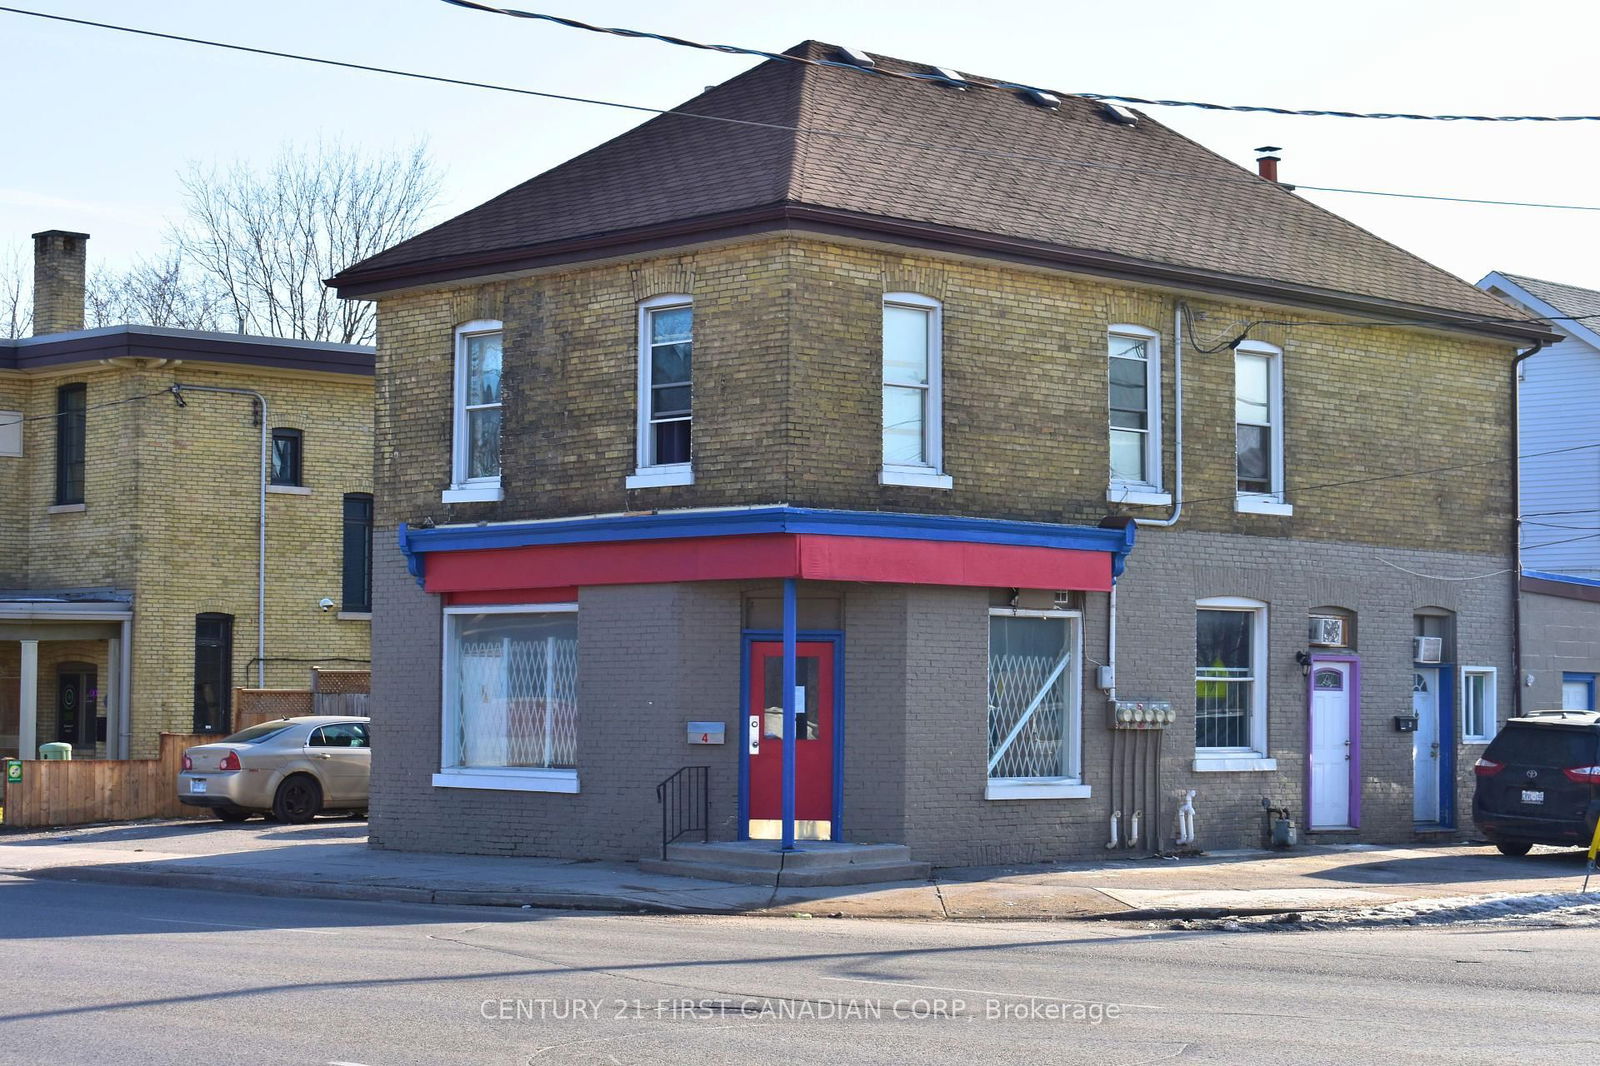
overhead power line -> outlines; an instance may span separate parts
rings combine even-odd
[[[1020,152],[1004,152],[961,145],[925,142],[822,128],[796,126],[662,108],[430,74],[181,35],[0,5],[0,12],[4,12],[183,43],[414,80],[666,116],[752,128],[766,129],[944,154],[1001,159],[1220,184],[1255,184],[1264,180],[1241,171],[1236,177],[1165,168],[1133,166],[1094,160],[1064,158]],[[1295,183],[1300,190],[1340,194],[1494,206],[1589,212],[1600,212],[1600,206],[1452,196],[1314,185]]]
[[[968,81],[964,83],[976,88],[1073,96],[1099,101],[1154,106],[1303,117],[1329,117],[1380,120],[1402,120],[1448,122],[1567,122],[1600,121],[1600,115],[1507,115],[1421,114],[1398,112],[1362,112],[1322,109],[1298,109],[1261,105],[1229,105],[1197,101],[1162,99],[1092,92],[1055,90],[1006,81]],[[653,40],[681,47],[781,61],[947,85],[950,79],[940,74],[870,68],[844,60],[821,60],[739,46],[706,43],[647,31],[594,25],[570,18],[517,9],[497,7],[472,0],[442,0],[454,6],[522,19],[543,21],[573,29],[628,38]]]

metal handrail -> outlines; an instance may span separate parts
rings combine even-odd
[[[666,859],[668,846],[690,833],[700,832],[703,842],[709,842],[709,829],[708,766],[688,766],[680,769],[656,786],[657,797],[662,806],[662,859]]]

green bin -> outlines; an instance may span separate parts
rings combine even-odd
[[[39,755],[42,760],[70,760],[72,756],[72,745],[64,742],[52,742],[39,745]]]

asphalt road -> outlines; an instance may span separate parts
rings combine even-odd
[[[0,1062],[36,1064],[327,1064],[828,1063],[1108,1064],[1194,1063],[1567,1063],[1593,1060],[1600,1049],[1600,930],[1456,928],[1259,933],[1197,932],[1090,925],[623,916],[270,898],[0,877]]]

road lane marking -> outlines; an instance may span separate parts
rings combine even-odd
[[[214,922],[189,919],[174,919],[132,915],[137,920],[162,923],[198,925],[222,928],[245,929],[261,931],[290,932],[335,936],[340,935],[339,931],[313,929],[301,927],[247,925],[243,924]]]
[[[884,985],[929,990],[1007,997],[1037,1001],[1041,1000],[1055,1002],[1073,1004],[1087,1004],[1100,1001],[1081,1000],[1057,996],[1040,995],[996,990],[985,990],[932,985],[874,979],[860,979],[837,977],[822,977],[821,980],[851,983]],[[1167,1008],[1155,1005],[1119,1003],[1121,1007],[1138,1009],[1163,1010]]]

